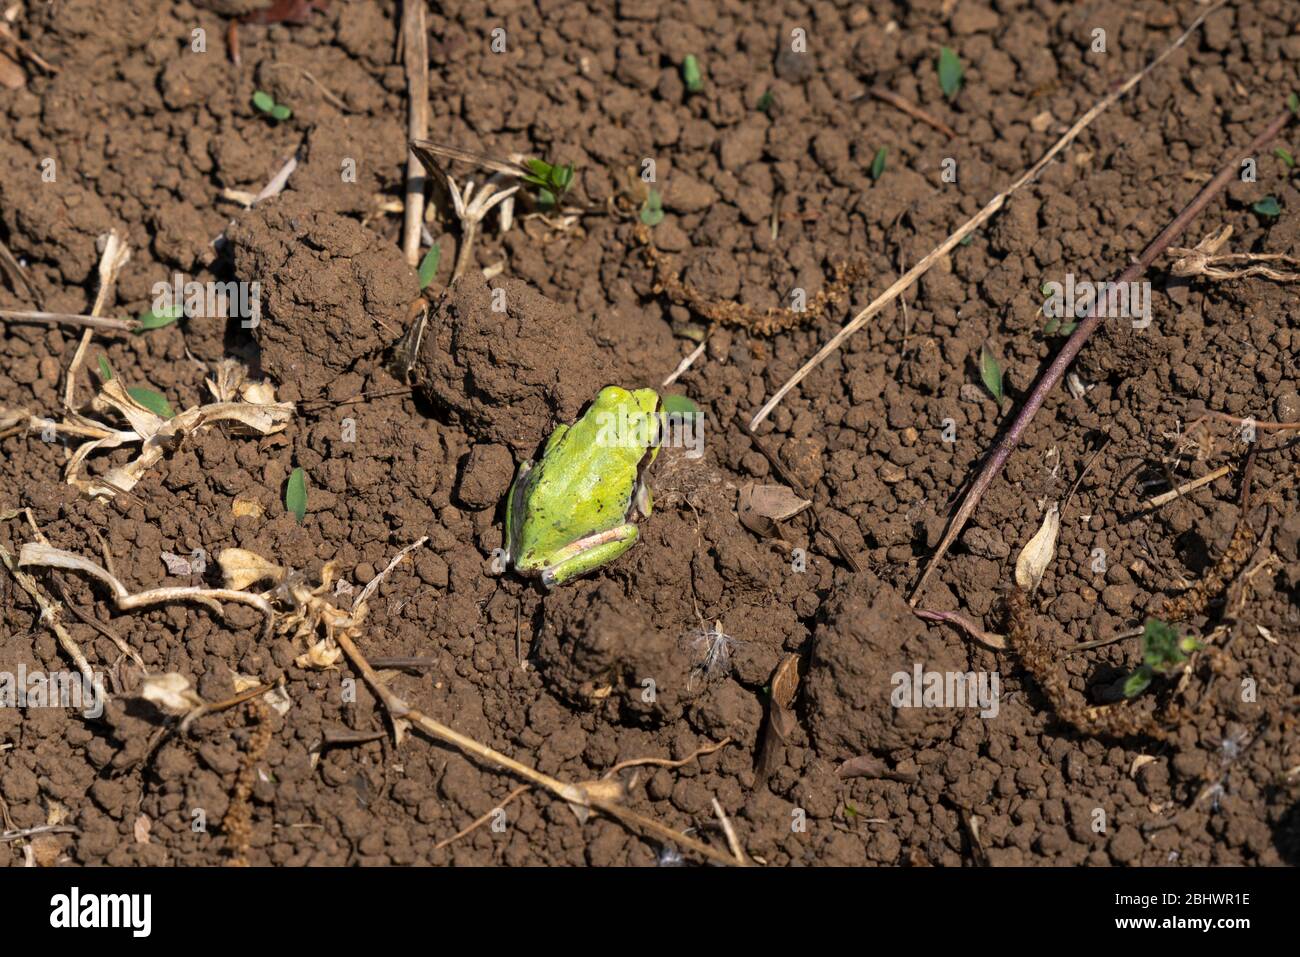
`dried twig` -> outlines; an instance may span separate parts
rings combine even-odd
[[[511,791],[501,802],[455,834],[435,844],[433,849],[437,850],[443,848],[473,832],[487,822],[516,798],[530,789],[530,785],[520,785]]]
[[[1207,474],[1152,498],[1147,503],[1148,509],[1158,508],[1180,497],[1215,481],[1231,472],[1231,467],[1225,465]]]
[[[912,604],[916,603],[930,577],[1023,436],[1028,426],[1054,387],[1062,378],[1084,344],[1104,318],[1093,309],[1079,321],[1078,326],[1047,369],[1040,377],[1013,423],[986,461],[949,523],[942,540],[926,567],[910,598]],[[1277,116],[1245,150],[1234,153],[1231,160],[1174,218],[1147,247],[1136,261],[1121,273],[1114,282],[1119,285],[1135,282],[1146,270],[1182,233],[1191,222],[1238,173],[1241,157],[1256,155],[1291,120],[1292,114],[1288,108]]]
[[[681,767],[703,756],[714,753],[732,743],[732,737],[727,737],[719,743],[700,747],[685,758],[677,760],[672,759],[647,757],[630,759],[615,764],[603,774],[601,778],[609,778],[619,772],[628,768],[649,765],[667,768],[676,768]]]
[[[102,317],[95,315],[84,315],[46,312],[40,311],[0,310],[0,319],[18,323],[31,323],[51,325],[69,325],[104,331],[134,331],[139,328],[138,320]]]
[[[429,72],[427,38],[427,0],[403,0],[403,14],[402,27],[404,42],[403,58],[407,81],[408,111],[408,141],[423,140],[428,136],[429,116]],[[414,269],[419,263],[419,251],[425,199],[425,175],[420,158],[408,154],[403,232],[403,251],[408,264]]]
[[[932,127],[950,138],[956,138],[958,134],[947,124],[938,119],[924,109],[901,96],[879,85],[874,85],[854,99],[861,99],[869,95]]]
[[[99,285],[90,316],[98,317],[105,307],[121,270],[130,257],[130,248],[119,238],[116,229],[112,229],[102,237],[103,247],[98,271]],[[86,328],[66,374],[64,398],[64,407],[71,412],[74,408],[76,377],[94,334],[94,328]]]
[[[89,575],[109,587],[114,606],[120,611],[128,611],[159,604],[178,602],[192,602],[202,605],[219,614],[223,611],[219,602],[226,601],[249,605],[264,614],[268,631],[275,613],[265,596],[232,589],[191,586],[168,586],[132,593],[114,576],[96,562],[75,554],[37,542],[24,544],[20,549],[17,567],[48,567],[76,571]],[[8,566],[11,559],[0,548],[0,555]]]
[[[737,835],[733,826],[716,797],[712,797],[712,804],[713,809],[720,822],[728,844],[736,861],[739,866],[748,866],[748,861],[742,849]]]
[[[1300,272],[1285,272],[1260,263],[1277,263],[1300,268],[1300,258],[1278,253],[1270,254],[1241,253],[1219,255],[1218,251],[1232,234],[1233,227],[1226,224],[1219,233],[1209,235],[1194,248],[1172,247],[1167,251],[1169,255],[1181,257],[1171,266],[1171,274],[1178,277],[1204,276],[1209,279],[1222,280],[1238,279],[1258,275],[1280,282],[1300,281]],[[1233,269],[1219,268],[1226,265],[1241,265],[1247,268]]]
[[[1001,635],[989,632],[958,612],[914,608],[912,613],[924,620],[952,624],[978,642],[991,650],[1002,651],[1007,649],[1006,639]]]
[[[755,415],[749,425],[754,430],[770,414],[777,404],[848,338],[914,283],[936,263],[1001,209],[1011,195],[1037,178],[1045,167],[1103,112],[1135,86],[1183,44],[1208,16],[1223,6],[1226,0],[1219,0],[1199,15],[1193,23],[1167,48],[1143,68],[1096,103],[1031,167],[1008,187],[897,280],[830,340],[782,386]]]
[[[7,567],[18,583],[36,602],[41,611],[40,619],[50,627],[64,650],[76,665],[88,687],[94,687],[94,672],[77,642],[62,624],[60,606],[46,597],[38,588],[34,579],[30,574],[20,571],[7,550],[0,544],[0,560]]]

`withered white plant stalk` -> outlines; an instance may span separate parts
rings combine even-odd
[[[74,452],[65,467],[65,480],[92,497],[111,497],[118,492],[131,490],[153,464],[185,434],[206,428],[220,421],[234,424],[233,431],[266,436],[284,430],[294,412],[293,403],[276,403],[270,385],[244,382],[242,370],[237,372],[222,364],[215,379],[207,383],[220,401],[187,409],[167,420],[130,397],[118,378],[103,382],[90,407],[100,418],[69,411],[60,423],[21,410],[0,408],[0,425],[25,421],[31,431],[42,432],[49,430],[86,439]],[[134,460],[113,468],[101,477],[82,477],[82,466],[93,452],[139,443],[141,449]],[[128,427],[122,430],[106,423],[111,411],[125,420]]]

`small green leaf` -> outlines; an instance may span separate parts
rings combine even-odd
[[[134,331],[138,333],[167,326],[177,321],[184,313],[183,307],[178,304],[163,310],[153,310],[139,317],[139,327]]]
[[[682,73],[684,84],[689,93],[699,93],[703,87],[703,83],[700,68],[696,57],[691,53],[685,57],[682,67]]]
[[[418,270],[418,276],[421,290],[427,288],[436,276],[440,260],[440,244],[436,244],[430,248],[421,261]]]
[[[756,109],[766,114],[769,113],[771,107],[774,101],[774,97],[770,89],[762,95],[758,101]]]
[[[1133,673],[1126,678],[1123,688],[1123,693],[1126,698],[1132,698],[1144,691],[1150,684],[1152,679],[1152,671],[1145,665],[1140,667]]]
[[[957,244],[964,247],[969,246],[973,243],[974,239],[974,233],[970,233]]]
[[[127,394],[140,405],[165,419],[173,418],[174,413],[165,397],[161,394],[151,389],[142,387],[135,387],[127,390]]]
[[[678,394],[664,395],[662,401],[662,411],[666,414],[673,414],[685,416],[694,416],[700,413],[698,405],[686,396]]]
[[[1294,92],[1292,92],[1287,99],[1287,106],[1293,113],[1300,114],[1300,95]]]
[[[1003,401],[1004,395],[1002,369],[996,358],[986,347],[982,345],[980,357],[980,372],[983,383],[991,394],[999,404]]]
[[[1251,208],[1255,213],[1266,218],[1274,218],[1280,215],[1281,211],[1281,207],[1275,196],[1268,196],[1263,199],[1253,204]]]
[[[272,96],[264,91],[258,90],[253,94],[252,103],[255,108],[264,113],[270,113],[274,108],[276,104]]]
[[[657,226],[664,218],[661,195],[656,189],[651,189],[640,211],[640,221],[648,226]]]
[[[945,97],[951,100],[958,91],[961,85],[964,72],[963,64],[954,50],[946,46],[941,48],[937,63],[937,68],[940,84]]]
[[[1059,330],[1061,325],[1060,319],[1053,317],[1048,320],[1044,327],[1044,333],[1049,336],[1056,334]]]
[[[1279,147],[1274,149],[1274,155],[1280,159],[1289,169],[1293,169],[1296,165],[1296,161],[1291,153],[1283,147]]]
[[[300,524],[304,521],[307,507],[307,487],[304,470],[300,467],[296,467],[292,472],[287,482],[285,494],[285,506],[287,511],[295,515]]]
[[[880,147],[875,154],[870,170],[870,174],[873,181],[879,180],[885,169],[887,152],[886,147]]]
[[[1073,321],[1062,324],[1060,330],[1061,334],[1067,336],[1072,334],[1076,329],[1078,325],[1077,321]]]
[[[546,209],[553,208],[557,203],[557,198],[554,192],[548,188],[540,188],[538,194],[538,203],[541,208]]]
[[[98,359],[98,371],[102,382],[110,381],[113,377],[111,368],[106,358],[102,354]]]
[[[562,193],[567,190],[572,182],[575,169],[574,164],[570,163],[560,167],[556,167],[553,171],[552,182],[555,187],[558,187],[558,192]]]
[[[276,104],[270,111],[271,117],[278,121],[283,121],[289,119],[292,113],[290,108],[282,104]]]

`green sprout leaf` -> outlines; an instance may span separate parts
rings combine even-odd
[[[1143,664],[1155,673],[1166,674],[1172,671],[1187,660],[1187,655],[1200,647],[1200,643],[1190,636],[1180,637],[1175,627],[1157,619],[1147,619],[1142,638]]]
[[[1294,113],[1300,115],[1300,95],[1294,92],[1287,97],[1287,107]]]
[[[277,121],[283,121],[289,119],[292,113],[290,108],[282,104],[276,104],[270,111],[270,116]]]
[[[427,288],[436,276],[440,261],[440,244],[436,244],[429,249],[421,261],[418,268],[418,276],[421,290]]]
[[[651,189],[640,211],[640,221],[646,225],[652,227],[657,225],[665,218],[662,203],[662,198],[658,190]]]
[[[1141,666],[1126,678],[1123,688],[1124,697],[1132,698],[1144,691],[1150,684],[1152,680],[1152,671],[1146,666]]]
[[[682,67],[682,74],[685,87],[688,92],[693,94],[701,92],[703,88],[703,83],[700,68],[696,57],[691,53],[685,57]]]
[[[285,506],[287,511],[295,515],[300,524],[304,521],[307,507],[307,488],[304,470],[300,467],[296,467],[291,474],[286,485],[285,498]]]
[[[759,98],[757,105],[757,109],[765,114],[769,113],[774,100],[772,92],[768,90]]]
[[[879,180],[885,169],[887,152],[886,147],[880,147],[875,154],[870,170],[870,175],[873,181]]]
[[[152,310],[138,318],[139,327],[135,330],[137,334],[142,332],[167,326],[177,321],[184,313],[183,307],[178,304],[163,310]]]
[[[1274,218],[1280,215],[1281,211],[1281,207],[1276,197],[1270,195],[1255,203],[1251,207],[1252,211],[1261,216],[1267,218]]]
[[[127,390],[127,394],[136,402],[150,411],[165,419],[174,418],[174,413],[165,397],[161,394],[151,389],[142,387],[135,387]]]
[[[673,394],[663,396],[662,403],[662,411],[666,414],[675,414],[685,416],[699,415],[700,410],[697,404],[685,395]]]
[[[964,72],[963,64],[954,50],[945,46],[941,50],[937,63],[937,68],[940,84],[945,97],[951,100],[956,94],[960,88]]]
[[[1296,160],[1290,152],[1281,146],[1274,149],[1274,155],[1284,163],[1288,169],[1293,169],[1296,165]]]
[[[261,112],[270,114],[276,105],[274,98],[267,92],[259,90],[253,94],[252,101],[253,106]]]
[[[974,233],[970,233],[957,244],[964,247],[969,246],[973,243],[974,239]]]
[[[1000,405],[1004,398],[1003,375],[1001,367],[996,358],[986,347],[982,345],[980,357],[980,372],[983,383],[993,397]]]
[[[98,359],[98,371],[102,382],[110,381],[113,377],[111,368],[106,358],[102,354]]]

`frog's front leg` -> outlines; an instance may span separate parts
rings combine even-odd
[[[591,571],[615,559],[634,544],[640,535],[635,523],[626,523],[605,531],[578,539],[556,553],[556,562],[542,570],[541,577],[544,585],[549,588]]]
[[[522,499],[527,489],[526,479],[535,464],[531,460],[524,460],[520,465],[507,497],[506,506],[506,539],[505,546],[507,566],[516,559],[519,530],[516,522],[522,522],[525,511]]]

